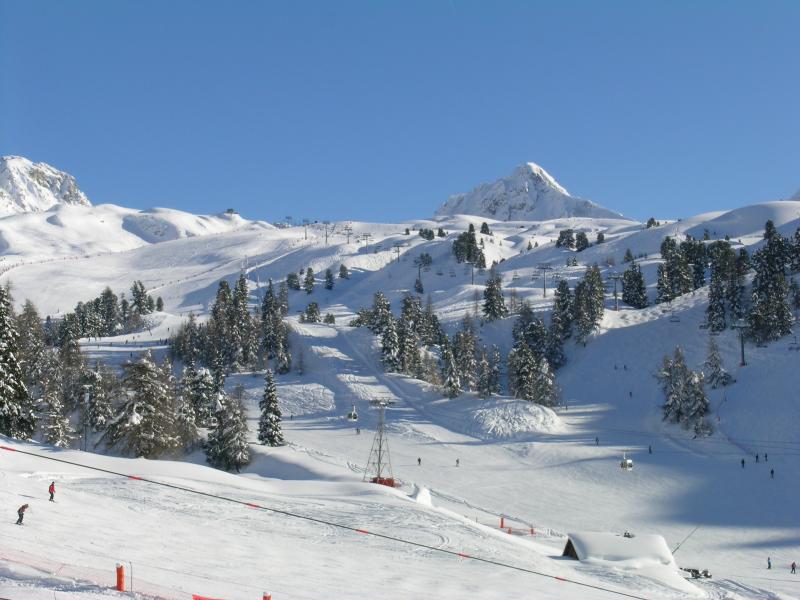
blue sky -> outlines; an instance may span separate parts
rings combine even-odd
[[[636,218],[675,217],[789,196],[800,188],[800,2],[675,1],[381,2],[28,1],[0,0],[0,154],[20,154],[73,173],[92,200],[136,207],[167,206],[202,213],[233,207],[251,218],[395,220],[428,216],[449,195],[504,175],[526,160],[540,163],[570,191]]]

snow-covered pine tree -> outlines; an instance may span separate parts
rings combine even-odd
[[[345,264],[340,264],[338,277],[342,279],[349,279],[350,277],[349,271]]]
[[[265,384],[263,396],[259,403],[259,407],[261,411],[259,422],[259,428],[258,439],[262,444],[272,446],[279,446],[285,444],[284,436],[282,432],[281,423],[282,414],[280,410],[278,402],[277,389],[271,370],[267,369],[265,375]]]
[[[568,283],[565,279],[560,279],[556,287],[554,297],[553,318],[559,325],[562,340],[566,340],[570,338],[572,334],[573,316],[573,305],[574,299]]]
[[[623,262],[625,263],[629,263],[634,261],[634,256],[630,248],[627,248],[624,254],[623,258]]]
[[[641,309],[648,306],[648,300],[645,282],[640,267],[636,263],[631,262],[630,266],[624,271],[622,279],[622,298],[623,302],[636,309]]]
[[[576,233],[575,238],[575,247],[576,251],[580,252],[586,249],[590,246],[586,233],[581,231]]]
[[[16,319],[16,328],[19,333],[17,359],[22,372],[25,385],[30,391],[32,395],[36,395],[35,386],[41,377],[43,366],[42,362],[45,351],[45,334],[40,317],[34,305],[30,300],[26,300],[22,310]]]
[[[285,321],[281,320],[276,323],[276,334],[277,346],[275,356],[275,371],[279,374],[285,374],[291,372],[292,362],[292,357],[289,343],[288,328]]]
[[[704,389],[704,383],[703,374],[691,371],[686,387],[687,395],[685,399],[683,408],[684,418],[683,424],[685,428],[691,428],[698,437],[710,435],[714,430],[707,418],[710,411],[710,407],[708,399]]]
[[[706,310],[706,322],[710,331],[715,332],[722,332],[726,327],[726,314],[723,296],[723,284],[716,272],[712,273],[711,283],[709,289],[708,304]]]
[[[123,382],[127,392],[126,400],[107,429],[107,443],[112,447],[119,445],[122,453],[138,457],[154,458],[177,445],[174,435],[174,408],[169,387],[165,382],[161,371],[153,361],[151,353],[147,350],[138,361],[126,363],[123,368],[125,373]]]
[[[400,368],[401,372],[420,379],[422,373],[419,346],[419,341],[416,330],[410,321],[402,317],[398,320],[399,354]]]
[[[111,421],[113,417],[113,409],[112,402],[119,392],[119,382],[114,370],[101,363],[97,363],[94,368],[85,370],[82,379],[82,387],[89,395],[84,417],[91,431],[96,432],[103,431]],[[87,398],[84,394],[84,403]]]
[[[484,299],[483,308],[483,314],[488,321],[492,321],[507,316],[508,312],[503,298],[501,281],[500,276],[494,269],[491,269],[483,294]]]
[[[329,290],[333,290],[335,284],[334,277],[332,270],[328,268],[325,273],[325,281],[324,285],[325,289]]]
[[[499,347],[493,344],[489,358],[489,362],[491,371],[489,382],[489,388],[492,394],[498,394],[502,391],[501,378],[502,360]]]
[[[735,382],[732,376],[728,373],[724,367],[718,346],[713,336],[709,336],[708,351],[707,359],[704,364],[706,374],[705,379],[713,389],[727,386]]]
[[[43,387],[44,394],[41,399],[42,409],[42,436],[45,443],[58,447],[65,448],[69,447],[74,435],[70,425],[70,418],[64,407],[59,385],[48,386]],[[56,360],[56,369],[59,369]]]
[[[481,351],[478,364],[477,392],[480,397],[485,399],[492,395],[491,382],[492,373],[485,345]]]
[[[556,381],[555,375],[550,366],[547,360],[544,356],[538,357],[534,356],[535,364],[535,369],[534,373],[535,381],[534,385],[535,389],[535,394],[533,401],[544,406],[555,406],[558,402],[560,395],[560,391]]]
[[[35,407],[26,387],[22,370],[17,360],[19,349],[19,339],[9,291],[6,287],[0,287],[0,434],[19,439],[29,439],[33,436],[36,426]]]
[[[549,364],[553,370],[557,370],[566,363],[566,356],[563,347],[563,328],[558,321],[559,315],[554,312],[551,320],[551,324],[547,336],[547,343],[545,356]]]
[[[475,341],[475,336],[473,332],[469,327],[465,327],[462,331],[457,332],[454,337],[453,352],[460,378],[460,382],[461,386],[464,391],[473,391],[476,386],[478,373],[477,368]]]
[[[390,304],[382,292],[376,292],[373,297],[373,303],[370,315],[368,326],[373,333],[377,335],[382,335],[389,323],[393,322],[394,318],[391,311]]]
[[[793,316],[788,301],[788,286],[786,271],[788,256],[787,241],[774,230],[774,226],[769,220],[765,229],[766,244],[754,253],[752,261],[755,272],[753,283],[753,300],[748,318],[749,333],[757,342],[763,342],[776,340],[790,332],[793,321]]]
[[[211,373],[207,368],[196,369],[193,363],[189,363],[184,368],[180,385],[181,395],[188,399],[193,407],[195,418],[195,423],[200,427],[209,427],[213,422],[213,416],[216,400],[216,387]]]
[[[441,348],[441,368],[440,366],[443,391],[445,397],[454,398],[461,394],[461,387],[460,376],[450,342],[446,337],[443,337]]]
[[[209,435],[206,445],[206,452],[207,462],[213,466],[228,471],[235,470],[239,472],[240,468],[249,464],[251,456],[247,438],[248,437],[247,424],[244,408],[236,398],[230,398],[221,393],[218,395],[215,416],[216,425]]]
[[[313,291],[315,282],[314,277],[314,272],[312,268],[308,267],[305,275],[303,289],[307,294],[311,294]]]
[[[303,315],[304,317],[304,321],[308,323],[319,323],[321,320],[321,315],[319,306],[317,302],[312,301],[308,305]]]
[[[176,441],[177,447],[181,448],[185,451],[191,451],[200,438],[200,434],[197,426],[195,410],[191,397],[187,394],[187,390],[181,385],[175,400],[175,413],[174,422]]]
[[[725,289],[725,298],[727,301],[730,318],[731,325],[744,317],[745,311],[743,302],[745,289],[744,286],[744,278],[736,268],[731,268],[729,280]]]
[[[656,303],[666,303],[671,301],[673,297],[672,286],[669,277],[667,267],[665,263],[660,263],[657,268],[656,297]]]
[[[385,369],[390,372],[398,372],[400,369],[400,347],[395,318],[391,318],[386,322],[381,336],[382,352],[382,361]]]
[[[690,372],[686,364],[682,349],[676,346],[674,357],[664,356],[662,362],[662,367],[657,375],[665,395],[665,402],[662,406],[663,419],[675,423],[680,422],[684,419],[683,404],[687,394],[686,387]]]

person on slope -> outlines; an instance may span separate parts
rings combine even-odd
[[[18,525],[22,525],[25,511],[27,510],[29,506],[28,504],[24,504],[19,508],[17,512],[18,514],[18,519],[16,523]]]
[[[767,561],[768,567],[767,567],[769,571],[771,568],[771,559],[768,555]]]
[[[421,457],[418,457],[418,466],[421,466]]]
[[[50,495],[49,500],[50,502],[54,502],[55,487],[54,480],[50,485],[48,489],[49,495]]]
[[[744,470],[745,466],[745,459],[741,459],[741,466]]]
[[[791,572],[792,574],[796,574],[796,563],[794,560],[791,564]]]

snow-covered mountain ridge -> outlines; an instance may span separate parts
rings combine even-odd
[[[19,213],[42,212],[58,205],[92,206],[89,199],[79,188],[74,177],[45,163],[35,163],[23,157],[15,156],[0,157],[0,216]]]
[[[491,183],[484,183],[469,192],[451,196],[436,212],[436,216],[450,216],[458,214],[476,215],[505,221],[516,220],[537,221],[573,217],[612,218],[625,219],[620,214],[600,206],[590,201],[572,196],[544,169],[535,163],[529,162],[518,167],[508,176]]]

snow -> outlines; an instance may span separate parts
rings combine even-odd
[[[17,156],[2,156],[0,160],[0,216],[18,213],[46,211],[56,205],[67,205],[90,206],[88,198],[78,187],[75,178],[44,163],[34,163],[25,158]]]
[[[109,205],[72,206],[0,219],[0,283],[12,282],[16,305],[30,297],[44,314],[61,314],[110,286],[119,294],[137,278],[165,302],[165,311],[152,316],[149,332],[81,342],[88,357],[116,365],[149,348],[162,357],[165,340],[193,310],[204,320],[220,279],[234,280],[243,270],[256,305],[266,282],[310,265],[319,276],[314,293],[290,293],[293,350],[303,349],[306,373],[276,377],[287,447],[253,447],[254,462],[238,476],[208,469],[200,452],[174,461],[134,460],[5,441],[1,443],[312,516],[655,599],[694,597],[697,588],[709,599],[800,598],[787,564],[800,557],[800,534],[794,509],[798,492],[797,354],[782,340],[764,348],[746,347],[748,366],[739,367],[737,332],[725,331],[717,339],[725,366],[738,382],[725,389],[709,390],[715,434],[704,441],[661,420],[662,395],[654,376],[662,357],[682,345],[690,368],[702,367],[709,333],[700,329],[707,300],[707,287],[662,306],[614,311],[609,293],[602,325],[585,347],[567,342],[568,364],[557,373],[564,403],[551,410],[503,396],[483,400],[470,393],[450,400],[424,382],[382,371],[378,342],[370,332],[346,325],[359,307],[369,305],[374,291],[383,290],[395,311],[419,273],[412,260],[424,251],[434,257],[431,271],[421,271],[424,287],[449,334],[474,310],[487,276],[453,261],[451,241],[469,225],[487,221],[494,235],[482,235],[488,262],[498,260],[507,302],[512,291],[545,314],[552,304],[553,274],[575,284],[589,264],[598,263],[605,274],[622,269],[626,248],[638,256],[652,300],[659,245],[665,235],[726,236],[752,250],[761,244],[764,221],[771,218],[785,236],[800,225],[800,202],[786,200],[687,217],[652,228],[618,218],[571,217],[513,221],[464,214],[398,223],[339,222],[327,241],[320,225],[279,229],[233,216],[201,217],[164,209],[137,211]],[[69,466],[0,451],[0,504],[9,510],[7,523],[0,523],[0,598],[119,598],[108,590],[116,560],[131,560],[140,591],[167,598],[186,598],[191,593],[228,598],[256,597],[266,589],[276,598],[464,597],[606,599],[607,593],[348,532]],[[685,585],[656,564],[619,565],[620,561],[568,561],[561,558],[566,531],[594,531],[615,537],[629,529],[641,540],[662,535],[681,566],[710,569],[715,578]],[[393,400],[386,414],[393,470],[402,487],[394,490],[361,482],[377,419],[370,400]],[[264,374],[243,373],[230,376],[228,388],[243,384],[253,442]],[[607,240],[578,254],[553,245],[559,230],[569,227],[594,238],[602,230]],[[480,343],[510,350],[512,319],[477,325]],[[336,325],[300,324],[295,315],[312,300],[336,316]],[[326,267],[336,272],[345,263],[353,275],[328,291],[320,284]],[[405,228],[442,226],[449,236],[428,242]],[[25,501],[32,505],[24,527],[14,527],[10,512]],[[46,502],[46,487],[56,479],[57,504]],[[636,462],[633,472],[618,468],[623,452]],[[545,297],[538,265],[550,263]],[[769,453],[769,463],[754,464],[754,453]],[[354,404],[360,420],[345,419]],[[513,534],[498,529],[501,516]],[[582,266],[564,266],[574,256]],[[343,227],[355,230],[348,243]]]
[[[619,214],[586,200],[571,196],[548,172],[535,163],[525,163],[517,168],[511,175],[489,184],[483,183],[468,193],[451,196],[436,212],[436,216],[450,216],[459,214],[478,215],[506,221],[513,220],[543,220],[570,217],[624,218]]]

